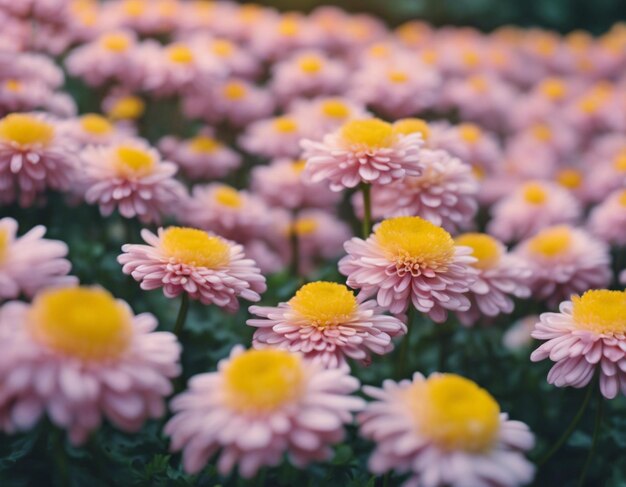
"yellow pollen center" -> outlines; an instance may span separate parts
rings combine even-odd
[[[316,219],[310,218],[299,218],[293,225],[293,230],[297,235],[301,236],[310,235],[314,233],[318,228],[318,223]]]
[[[465,65],[470,67],[474,67],[478,65],[480,61],[480,57],[476,52],[472,51],[466,51],[462,54],[462,58]]]
[[[556,226],[543,230],[529,240],[528,247],[533,253],[542,255],[548,257],[554,257],[562,253],[568,249],[571,243],[572,237],[569,227],[565,226]]]
[[[130,17],[140,17],[145,13],[146,9],[146,5],[144,0],[126,0],[123,4],[122,9],[125,14]]]
[[[54,137],[55,131],[53,125],[38,119],[30,115],[17,113],[8,115],[0,121],[0,138],[16,144],[22,147],[34,144],[39,144],[44,146],[51,142]]]
[[[293,119],[286,117],[279,117],[274,120],[273,124],[276,130],[281,133],[292,133],[297,131],[298,127],[297,123]]]
[[[528,183],[522,189],[524,200],[528,203],[535,205],[539,205],[545,203],[548,197],[547,193],[545,189],[541,184],[537,183]]]
[[[581,99],[578,103],[578,105],[581,111],[586,114],[592,114],[598,111],[602,102],[600,98],[592,95],[588,95]]]
[[[103,35],[100,40],[102,46],[109,51],[113,52],[120,53],[124,52],[128,50],[130,46],[130,39],[126,35],[119,33],[112,33]]]
[[[626,291],[594,290],[586,291],[582,296],[573,296],[572,299],[573,306],[572,315],[577,328],[590,331],[597,333],[616,334],[622,334],[626,333]]]
[[[388,45],[384,44],[376,44],[372,46],[371,46],[368,51],[371,56],[377,58],[383,58],[389,56],[390,52],[390,48]]]
[[[423,51],[422,50],[421,57],[422,61],[428,65],[432,65],[436,63],[439,57],[439,55],[436,50],[431,49],[427,49]]]
[[[344,285],[332,282],[317,281],[307,284],[301,287],[289,302],[290,308],[308,323],[318,327],[335,326],[345,323],[350,320],[357,308],[357,301],[353,293]]]
[[[385,220],[378,226],[375,232],[376,241],[383,249],[389,259],[395,261],[395,265],[443,270],[452,262],[455,252],[454,242],[450,234],[443,229],[419,217],[406,216],[408,217],[398,217]]]
[[[427,140],[430,133],[428,125],[426,121],[418,118],[407,118],[396,121],[393,125],[393,130],[395,134],[408,135],[415,133],[421,133],[423,140]]]
[[[286,18],[288,19],[283,19],[280,23],[278,27],[278,32],[283,36],[290,37],[294,37],[299,33],[300,29],[299,25],[297,20]]]
[[[545,124],[535,124],[531,129],[533,135],[537,139],[543,142],[547,142],[553,139],[553,135],[552,130]]]
[[[300,175],[304,170],[306,166],[306,160],[297,160],[293,162],[291,166],[294,172],[298,175]]]
[[[222,186],[215,191],[215,200],[220,204],[227,207],[234,208],[240,208],[243,204],[243,200],[238,191],[230,186]]]
[[[281,350],[266,350],[249,350],[232,359],[223,372],[225,384],[226,400],[232,408],[244,412],[267,412],[275,410],[288,403],[295,401],[300,396],[305,379],[300,356]]]
[[[460,136],[462,140],[470,144],[476,143],[481,137],[482,133],[481,128],[474,124],[465,123],[458,126],[458,131]]]
[[[566,87],[563,81],[559,79],[555,78],[551,78],[546,80],[540,85],[540,89],[543,94],[548,98],[554,100],[559,100],[565,97],[566,93]]]
[[[306,56],[299,59],[298,64],[300,68],[304,73],[311,74],[315,74],[321,71],[323,66],[323,62],[319,57],[315,56]]]
[[[583,179],[582,173],[578,170],[569,168],[559,171],[556,177],[557,182],[562,186],[568,189],[577,189],[582,185]]]
[[[210,137],[202,135],[199,135],[189,140],[189,146],[192,151],[201,154],[211,154],[215,152],[221,145],[218,141]]]
[[[391,146],[393,142],[393,126],[390,124],[379,119],[373,118],[367,119],[350,121],[343,125],[341,129],[341,137],[345,143],[355,150],[374,150]]]
[[[621,205],[626,207],[626,189],[619,194],[618,200]]]
[[[9,239],[8,234],[6,230],[0,229],[0,265],[5,259],[7,254],[9,243]]]
[[[121,175],[127,176],[136,175],[144,175],[149,174],[154,167],[156,162],[152,154],[151,154],[145,150],[129,146],[122,145],[118,147],[115,152],[116,156],[116,166]]]
[[[127,350],[132,338],[132,317],[130,311],[107,291],[99,288],[77,287],[43,291],[36,297],[31,307],[29,325],[34,338],[54,350],[83,360],[96,361],[118,358]]]
[[[613,166],[619,172],[626,172],[626,152],[622,152],[615,158]]]
[[[471,88],[477,92],[483,93],[487,91],[489,87],[487,80],[483,77],[479,76],[471,76],[468,81]]]
[[[330,118],[343,119],[347,118],[350,114],[350,110],[348,106],[344,103],[338,100],[328,100],[322,103],[322,111],[324,115],[330,117]]]
[[[175,44],[167,47],[167,56],[169,59],[171,61],[178,64],[191,64],[194,60],[194,55],[190,48],[182,44]]]
[[[474,257],[479,261],[471,265],[479,269],[486,270],[493,268],[499,263],[502,253],[501,247],[496,239],[486,234],[478,233],[466,233],[459,236],[455,239],[455,243],[460,246],[466,246],[472,248]]]
[[[230,262],[230,247],[224,240],[219,237],[210,235],[204,231],[196,229],[183,227],[170,227],[163,232],[161,239],[161,244],[164,251],[177,262],[191,266],[212,269],[220,268],[226,265]]]
[[[21,92],[23,88],[23,84],[18,80],[13,79],[9,79],[4,82],[4,88],[8,91],[16,93]]]
[[[80,125],[84,131],[94,135],[104,135],[112,132],[113,128],[110,122],[104,117],[100,115],[96,114],[86,114],[80,118]]]
[[[136,96],[126,96],[118,99],[114,102],[108,114],[112,119],[119,120],[132,120],[137,119],[142,116],[145,110],[145,104],[143,100]]]
[[[229,41],[221,39],[220,40],[216,40],[212,43],[211,47],[211,51],[216,55],[220,57],[228,57],[232,55],[235,49],[233,44]]]
[[[444,450],[460,450],[473,453],[485,452],[490,450],[496,442],[500,428],[500,407],[492,396],[474,382],[454,374],[442,374],[428,379],[424,382],[415,384],[410,391],[413,409],[420,433]]]
[[[404,83],[408,81],[409,77],[407,73],[403,71],[392,71],[388,72],[388,80],[394,83]]]
[[[245,85],[238,81],[234,81],[226,84],[223,88],[223,95],[229,100],[238,100],[243,99],[246,95],[247,91]]]

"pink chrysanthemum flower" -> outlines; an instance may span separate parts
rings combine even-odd
[[[595,235],[610,244],[620,246],[626,246],[626,188],[610,194],[604,202],[594,208],[591,213],[588,220],[588,229]]]
[[[140,234],[148,245],[138,244],[125,244],[122,248],[123,253],[118,258],[119,263],[123,265],[123,272],[130,275],[140,283],[143,290],[163,289],[164,295],[170,299],[184,293],[204,304],[213,304],[235,312],[239,307],[238,297],[251,301],[258,301],[262,292],[266,289],[265,281],[254,261],[245,258],[242,246],[201,230],[182,227],[170,227],[166,229],[159,229],[157,235],[145,229]]]
[[[110,94],[105,97],[102,103],[102,110],[111,120],[118,121],[135,121],[142,117],[145,112],[145,103],[142,98],[122,89],[113,89]]]
[[[0,203],[11,203],[17,197],[21,206],[29,206],[48,188],[56,190],[68,190],[73,180],[77,164],[77,158],[71,142],[59,132],[57,126],[51,121],[37,114],[10,114],[0,120]]]
[[[421,133],[406,135],[394,132],[392,125],[381,120],[373,118],[349,121],[336,131],[325,136],[322,142],[303,140],[304,157],[307,161],[305,176],[312,182],[328,181],[333,192],[355,187],[362,182],[368,183],[387,184],[408,176],[419,176],[422,171],[420,152],[423,142]]]
[[[471,302],[465,295],[476,280],[478,272],[471,264],[476,262],[470,247],[456,246],[451,236],[443,229],[419,217],[407,217],[388,218],[379,224],[367,240],[353,238],[344,244],[347,255],[339,261],[339,271],[346,276],[348,286],[360,290],[359,299],[365,299],[375,295],[380,306],[396,314],[405,312],[410,304],[437,322],[445,321],[448,311],[468,311]]]
[[[207,39],[202,33],[200,36],[190,39],[190,43],[195,45],[206,46],[210,55],[217,59],[221,64],[225,66],[232,75],[248,79],[254,79],[259,73],[261,69],[259,60],[243,47],[225,38],[211,38]]]
[[[586,231],[566,225],[561,225],[546,228],[518,245],[512,253],[526,261],[532,271],[529,283],[534,298],[546,300],[549,306],[554,307],[574,294],[579,294],[590,289],[607,287],[611,280],[610,256],[608,247],[605,243],[590,236]]]
[[[68,252],[68,247],[64,242],[42,238],[47,230],[42,226],[36,226],[21,237],[17,237],[18,224],[13,218],[8,217],[0,219],[0,299],[15,299],[22,293],[28,297],[32,297],[41,289],[51,286],[73,284],[77,282],[76,278],[68,275],[71,268],[70,262],[65,258]]]
[[[588,173],[587,184],[587,190],[589,197],[592,201],[601,201],[606,197],[607,193],[626,187],[626,139],[621,142],[624,144],[619,150],[612,154],[603,154],[603,150],[592,151],[585,157],[587,166],[594,168]]]
[[[568,190],[557,184],[545,181],[531,181],[521,185],[509,195],[503,198],[492,207],[492,218],[487,227],[488,232],[504,242],[508,242],[528,237],[540,230],[554,224],[575,222],[581,215],[580,203]]]
[[[359,386],[358,380],[348,374],[348,368],[325,369],[319,364],[304,360],[300,355],[280,350],[246,350],[236,345],[228,358],[220,361],[216,372],[197,375],[189,381],[189,389],[173,399],[170,406],[175,415],[166,425],[164,431],[171,439],[171,450],[176,451],[182,450],[184,469],[189,473],[197,473],[217,454],[217,471],[226,476],[237,464],[240,477],[251,478],[262,466],[275,466],[281,463],[286,452],[291,463],[301,468],[313,461],[327,460],[332,457],[331,445],[343,440],[345,433],[343,425],[352,421],[352,412],[363,408],[364,400],[350,396]]]
[[[66,136],[74,141],[78,146],[83,147],[91,145],[108,145],[119,141],[132,135],[132,130],[128,127],[118,127],[105,117],[99,114],[93,113],[88,113],[76,118],[62,122],[60,125],[60,129]]]
[[[301,154],[300,143],[303,133],[303,128],[300,121],[293,117],[287,116],[282,116],[269,119],[259,120],[249,125],[239,139],[239,143],[242,148],[249,153],[259,156],[271,158],[288,157],[296,158]]]
[[[510,351],[514,352],[522,350],[527,350],[533,342],[533,339],[531,335],[535,325],[539,319],[539,315],[530,315],[522,318],[513,323],[506,331],[503,335],[502,340],[503,346]]]
[[[147,419],[161,417],[165,412],[164,398],[172,392],[170,380],[180,374],[179,358],[180,346],[172,333],[154,331],[158,325],[151,313],[134,316],[129,306],[102,288],[68,287],[43,291],[37,295],[31,306],[20,302],[11,302],[0,308],[0,328],[3,338],[0,342],[0,374],[5,378],[0,396],[0,428],[9,433],[31,429],[46,411],[52,423],[68,431],[71,442],[76,445],[84,443],[105,417],[121,430],[132,432],[138,431]]]
[[[173,177],[177,170],[176,165],[170,162],[162,161],[157,151],[151,148],[142,139],[129,139],[109,146],[94,146],[84,149],[81,154],[84,166],[81,176],[81,182],[85,189],[85,200],[91,204],[98,204],[103,215],[109,215],[117,208],[122,216],[126,218],[138,217],[143,223],[160,222],[163,215],[174,213],[186,194],[184,186]]]
[[[478,233],[465,233],[455,238],[455,244],[472,248],[472,255],[478,260],[471,265],[479,271],[478,279],[471,286],[468,296],[473,304],[468,311],[458,313],[461,323],[467,326],[471,326],[478,322],[481,317],[494,317],[502,313],[511,313],[514,308],[514,303],[510,296],[514,296],[518,298],[526,298],[530,296],[530,290],[527,284],[531,275],[531,271],[525,261],[513,255],[508,254],[504,245],[489,235]]]
[[[608,399],[616,397],[619,392],[626,396],[626,355],[624,344],[626,333],[626,291],[612,291],[601,289],[587,291],[581,296],[572,296],[570,301],[565,301],[560,304],[558,313],[543,313],[532,334],[535,339],[548,340],[531,354],[531,361],[540,361],[548,358],[555,363],[548,375],[548,382],[558,387],[570,386],[577,388],[587,387],[597,369],[599,373],[601,393]]]
[[[324,135],[336,130],[349,120],[366,118],[371,115],[366,111],[364,106],[347,98],[335,97],[319,97],[311,100],[305,99],[296,99],[289,107],[289,113],[304,124],[304,131],[307,138],[316,139],[322,139]]]
[[[398,382],[386,380],[381,388],[364,386],[364,392],[374,399],[358,417],[361,435],[376,442],[376,447],[369,461],[369,470],[378,475],[391,470],[401,474],[408,473],[409,478],[402,487],[444,487],[485,486],[516,487],[528,484],[534,477],[535,467],[523,455],[534,447],[534,436],[524,423],[509,419],[492,396],[474,382],[457,375],[434,373],[427,378],[416,372],[412,379]]]
[[[342,284],[318,281],[306,284],[300,288],[290,300],[275,307],[251,306],[249,312],[263,319],[251,319],[247,321],[248,325],[258,328],[253,337],[253,346],[258,349],[273,348],[302,353],[304,357],[322,363],[325,367],[334,368],[339,367],[346,363],[346,357],[368,364],[371,360],[371,352],[381,355],[391,352],[393,348],[392,337],[406,333],[406,326],[399,319],[384,315],[374,300],[358,302],[352,291]]]

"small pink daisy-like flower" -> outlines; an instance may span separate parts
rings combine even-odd
[[[105,117],[99,114],[93,113],[89,113],[67,121],[61,122],[59,126],[61,131],[69,138],[73,140],[77,145],[82,147],[92,145],[109,145],[128,137],[133,134],[128,127],[118,127]]]
[[[392,125],[381,120],[373,118],[352,120],[347,122],[336,131],[325,136],[322,142],[303,140],[302,146],[307,163],[304,176],[312,182],[328,181],[333,192],[355,187],[362,182],[368,183],[387,184],[408,176],[419,176],[423,170],[420,158],[420,150],[424,142],[420,133],[404,134],[395,132]]]
[[[528,484],[534,477],[534,466],[523,455],[534,447],[534,436],[524,423],[509,419],[492,396],[472,381],[457,375],[434,373],[427,378],[416,372],[412,379],[398,382],[386,380],[381,389],[365,385],[363,391],[374,399],[357,418],[360,424],[360,434],[376,443],[375,449],[369,460],[369,470],[378,475],[391,470],[402,474],[409,473],[409,478],[402,487],[455,487],[478,486],[516,487]]]
[[[248,153],[264,157],[274,158],[285,157],[298,157],[301,151],[300,146],[300,141],[302,137],[303,131],[300,121],[293,117],[287,116],[282,116],[269,119],[259,120],[249,125],[239,139],[240,146]]]
[[[470,247],[456,246],[451,236],[443,229],[419,217],[406,217],[389,218],[379,224],[367,240],[353,238],[344,244],[347,255],[339,261],[339,271],[346,276],[348,286],[360,290],[359,299],[365,299],[376,295],[378,304],[396,314],[405,312],[410,304],[437,322],[445,321],[448,311],[467,311],[470,307],[470,301],[465,295],[477,278],[478,272],[472,265],[477,259],[471,256],[472,251]]]
[[[605,243],[590,236],[586,231],[566,225],[561,225],[546,228],[535,235],[523,241],[514,249],[513,254],[527,262],[532,272],[529,283],[534,298],[547,301],[549,306],[555,307],[562,301],[568,299],[573,294],[581,293],[589,289],[606,287],[610,283],[611,277],[609,248]]]
[[[20,293],[30,297],[45,287],[77,283],[76,278],[67,275],[71,268],[70,262],[65,258],[68,252],[68,247],[64,242],[42,238],[47,230],[41,225],[35,227],[21,237],[17,237],[18,223],[13,218],[8,217],[0,219],[0,299],[13,299],[18,297]]]
[[[235,346],[229,357],[221,361],[216,372],[197,375],[189,381],[189,389],[171,400],[171,408],[175,414],[165,427],[164,432],[171,437],[171,451],[182,451],[184,470],[191,474],[199,472],[217,454],[217,470],[225,476],[238,464],[239,475],[250,479],[262,466],[275,466],[281,463],[286,452],[291,463],[301,468],[313,461],[327,460],[332,457],[332,445],[341,441],[345,434],[343,425],[352,421],[352,412],[363,408],[364,400],[350,396],[359,386],[359,382],[348,374],[348,368],[325,369],[319,364],[304,360],[300,355],[280,350],[245,350],[240,346]]]
[[[503,241],[508,242],[528,237],[540,230],[554,224],[575,222],[580,216],[581,210],[580,203],[568,190],[557,184],[545,181],[530,181],[521,185],[509,195],[503,198],[492,207],[492,218],[487,227],[488,232]]]
[[[74,148],[69,140],[61,135],[53,122],[38,114],[10,114],[0,120],[0,203],[10,203],[16,199],[16,194],[19,193],[18,199],[21,206],[29,206],[48,188],[56,190],[68,190],[74,177],[77,164],[77,159]]]
[[[626,246],[626,188],[612,193],[608,196],[606,200],[592,210],[588,220],[588,229],[595,235],[610,244],[620,246]]]
[[[118,258],[119,263],[123,265],[123,272],[130,275],[140,283],[143,290],[163,289],[164,295],[170,299],[184,293],[204,304],[213,304],[234,312],[239,308],[238,297],[251,301],[258,301],[262,292],[266,289],[265,281],[254,261],[245,258],[242,246],[197,229],[180,227],[170,227],[166,229],[159,229],[156,235],[145,229],[140,233],[148,245],[138,244],[125,244],[122,248],[123,253]]]
[[[352,119],[361,119],[371,115],[366,111],[364,106],[347,98],[337,97],[319,97],[311,100],[307,99],[296,99],[289,107],[289,113],[304,124],[304,131],[307,138],[316,139],[321,139],[325,135],[336,130],[343,124]]]
[[[180,346],[172,333],[154,331],[158,324],[151,314],[134,315],[127,303],[116,299],[106,290],[95,287],[66,287],[44,291],[37,295],[31,305],[12,301],[0,308],[0,328],[3,338],[0,342],[0,374],[5,379],[0,396],[0,428],[9,433],[28,430],[46,413],[54,424],[68,431],[71,442],[76,445],[84,444],[91,432],[99,427],[104,417],[121,430],[132,432],[138,431],[147,419],[161,417],[165,412],[164,398],[172,392],[170,380],[180,374],[179,358]]]
[[[515,304],[509,295],[521,298],[526,298],[530,296],[530,290],[527,284],[532,272],[525,261],[513,255],[508,254],[504,245],[489,235],[478,233],[465,233],[455,238],[455,244],[472,248],[472,254],[478,261],[471,265],[479,271],[478,279],[471,286],[468,296],[472,302],[471,308],[467,311],[458,313],[461,323],[467,326],[474,325],[482,316],[494,317],[502,313],[512,313]]]
[[[602,201],[608,193],[621,188],[626,188],[626,138],[622,140],[623,146],[613,154],[602,154],[603,151],[593,151],[585,157],[587,166],[594,168],[589,173],[587,181],[587,191],[592,201]]]
[[[393,348],[392,337],[406,333],[406,326],[399,319],[384,315],[374,300],[359,303],[351,290],[342,284],[318,281],[304,284],[290,300],[275,307],[251,306],[249,312],[263,318],[247,320],[248,325],[258,328],[253,337],[253,346],[258,349],[274,348],[303,353],[304,357],[322,363],[325,367],[334,368],[339,367],[346,363],[346,358],[355,359],[367,364],[371,361],[370,352],[381,355],[391,352]]]
[[[626,333],[626,291],[611,291],[604,289],[586,291],[582,296],[572,296],[570,301],[565,301],[560,304],[558,313],[543,313],[536,324],[532,336],[538,340],[548,340],[532,353],[531,360],[536,362],[548,358],[555,363],[548,375],[548,382],[558,387],[570,387],[581,388],[587,386],[591,380],[595,371],[599,371],[601,393],[608,399],[616,397],[619,392],[626,396],[626,355],[624,344]]]
[[[145,103],[140,97],[133,94],[122,89],[113,89],[110,94],[105,97],[102,103],[102,110],[111,120],[118,121],[134,121],[139,119],[145,112]]]
[[[151,148],[142,139],[129,139],[109,146],[89,147],[83,150],[81,154],[84,166],[80,179],[85,189],[85,200],[91,204],[97,203],[102,214],[108,216],[117,208],[122,216],[126,218],[138,217],[144,223],[159,222],[164,214],[173,214],[186,194],[184,186],[173,177],[177,170],[173,163],[162,161],[157,151]]]

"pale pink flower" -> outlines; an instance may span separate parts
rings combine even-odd
[[[27,112],[37,110],[45,110],[51,114],[62,117],[74,115],[76,111],[76,106],[72,98],[68,95],[64,93],[54,92],[48,85],[37,79],[32,79],[22,80],[18,78],[0,79],[0,116],[14,112]]]
[[[290,12],[279,16],[267,16],[259,20],[249,31],[246,35],[249,36],[248,46],[252,53],[263,60],[274,61],[285,58],[298,50],[319,47],[324,41],[315,25],[309,22],[304,14],[297,12]]]
[[[174,179],[177,168],[175,164],[161,160],[159,153],[141,139],[128,139],[109,146],[93,146],[83,149],[81,156],[84,166],[79,180],[84,188],[84,198],[87,203],[99,205],[101,213],[106,216],[110,215],[116,208],[124,218],[136,217],[144,223],[161,221],[164,215],[175,213],[186,195],[186,191],[183,185]]]
[[[299,355],[280,350],[245,350],[240,346],[235,346],[229,357],[219,362],[217,371],[198,375],[189,380],[189,389],[173,399],[170,406],[175,415],[166,425],[164,431],[171,439],[171,451],[182,451],[184,470],[191,474],[200,472],[215,455],[217,470],[225,476],[237,465],[239,473],[243,478],[251,478],[261,467],[280,465],[286,452],[291,463],[302,469],[311,462],[331,459],[333,452],[330,445],[340,442],[345,436],[343,425],[352,421],[352,411],[359,410],[365,405],[362,399],[350,396],[359,386],[359,381],[348,374],[348,368],[325,369],[319,364],[306,361]]]
[[[586,191],[588,198],[592,201],[602,201],[606,196],[609,193],[619,189],[626,188],[626,139],[619,139],[623,145],[617,150],[613,151],[604,150],[592,151],[585,157],[586,166],[590,168],[586,181]]]
[[[0,396],[0,428],[9,433],[30,430],[45,413],[57,427],[67,430],[71,442],[75,445],[84,444],[105,418],[122,431],[137,432],[148,418],[160,418],[165,412],[164,400],[173,390],[170,380],[180,374],[179,358],[180,348],[174,335],[168,332],[155,332],[157,322],[153,315],[146,313],[135,316],[128,305],[101,288],[66,287],[40,292],[31,305],[12,301],[0,308],[0,373],[4,379]]]
[[[182,11],[183,3],[172,0],[125,0],[105,4],[105,19],[109,16],[109,21],[113,23],[133,30],[144,35],[163,35],[169,33],[177,27]]]
[[[91,146],[92,145],[100,146],[113,144],[134,135],[131,127],[116,125],[102,115],[95,113],[87,113],[75,118],[63,121],[59,123],[59,130],[79,147]]]
[[[609,244],[619,246],[626,246],[626,189],[622,189],[609,194],[605,201],[594,208],[590,213],[587,225],[589,231]]]
[[[511,193],[500,200],[491,209],[492,218],[487,227],[488,232],[504,242],[508,242],[528,237],[540,230],[554,224],[575,222],[581,215],[581,206],[577,199],[566,189],[559,185],[546,181],[530,181],[521,185]]]
[[[118,262],[123,265],[123,272],[130,275],[140,283],[143,290],[163,289],[164,295],[170,299],[185,293],[204,304],[214,304],[229,311],[236,311],[239,307],[238,297],[251,301],[258,301],[262,292],[266,289],[265,281],[254,261],[245,258],[242,246],[198,229],[178,227],[170,227],[166,229],[159,228],[157,235],[145,229],[140,234],[148,245],[138,244],[125,244],[122,248],[123,253],[118,258]]]
[[[70,12],[69,9],[71,3],[67,0],[22,0],[18,2],[14,2],[9,0],[0,0],[0,10],[3,10],[16,17],[22,17],[26,20],[32,19],[34,21],[55,23],[56,22],[61,23],[65,21]]]
[[[534,477],[535,467],[523,455],[534,447],[534,436],[525,423],[509,419],[491,395],[475,383],[458,375],[434,373],[427,378],[416,372],[411,379],[398,382],[387,379],[381,389],[365,385],[363,391],[374,399],[358,417],[361,436],[374,441],[375,449],[369,460],[369,470],[378,475],[391,470],[400,474],[408,473],[409,477],[402,487],[453,487],[476,486],[516,487],[528,484]]]
[[[30,298],[41,289],[51,286],[71,284],[78,282],[75,277],[66,275],[70,272],[71,264],[66,258],[68,251],[67,245],[63,241],[44,239],[46,228],[40,225],[33,228],[20,237],[17,236],[18,224],[13,218],[7,217],[0,219],[0,299],[14,299],[23,294]]]
[[[10,114],[0,120],[0,203],[11,203],[17,198],[21,206],[29,206],[48,189],[64,191],[69,189],[75,177],[77,162],[75,148],[69,139],[60,133],[55,122],[40,114],[30,113],[26,114]]]
[[[419,132],[407,135],[395,133],[392,125],[377,119],[357,119],[347,122],[336,131],[325,136],[321,142],[302,140],[302,146],[304,153],[303,158],[307,160],[304,176],[312,182],[328,181],[333,192],[355,187],[362,182],[367,183],[388,184],[408,176],[419,176],[422,171],[422,164],[420,160],[420,150],[423,144],[422,136]]]
[[[303,136],[303,128],[300,121],[291,116],[280,116],[256,121],[247,126],[243,134],[239,137],[238,142],[241,147],[249,153],[258,156],[270,158],[288,157],[297,158],[301,153],[300,141]]]
[[[445,321],[448,311],[467,311],[471,306],[466,294],[477,279],[478,271],[470,265],[476,261],[470,247],[456,246],[451,236],[443,229],[418,217],[398,217],[385,220],[375,228],[374,232],[366,241],[355,237],[343,244],[348,255],[339,261],[339,271],[347,277],[347,285],[360,290],[359,299],[365,299],[375,295],[379,305],[395,314],[404,313],[410,304],[437,322]]]
[[[530,315],[522,318],[513,323],[506,331],[503,335],[502,339],[502,343],[505,348],[512,352],[521,351],[526,351],[534,341],[531,335],[536,323],[539,319],[539,315]]]
[[[611,291],[603,289],[587,291],[581,296],[573,296],[570,301],[565,301],[560,304],[558,313],[543,313],[532,334],[535,339],[548,340],[531,354],[531,361],[539,361],[548,358],[555,363],[548,375],[548,382],[558,387],[569,387],[581,388],[587,386],[597,370],[600,378],[600,390],[603,396],[609,399],[615,398],[619,392],[626,396],[626,354],[624,345],[626,326],[626,291]]]
[[[289,114],[300,121],[303,127],[304,137],[314,139],[322,139],[326,134],[334,131],[348,121],[354,119],[361,119],[370,116],[363,105],[348,98],[338,97],[318,97],[311,100],[307,99],[297,99],[292,102],[289,107]]]
[[[343,367],[348,357],[366,364],[371,362],[371,353],[383,355],[393,350],[392,337],[406,333],[406,326],[399,319],[384,315],[374,300],[358,302],[353,293],[346,286],[336,283],[319,281],[306,284],[300,288],[290,300],[275,307],[250,306],[249,312],[262,318],[248,319],[247,324],[256,328],[253,338],[253,346],[258,349],[273,348],[302,353],[305,358],[321,363],[328,368]]]
[[[261,73],[261,64],[259,60],[243,47],[225,38],[217,38],[211,37],[207,38],[205,34],[201,34],[188,40],[190,43],[204,48],[212,56],[222,64],[233,76],[240,77],[244,79],[254,79]]]
[[[607,287],[611,280],[609,247],[603,242],[593,237],[583,230],[566,225],[547,227],[535,235],[519,243],[514,250],[513,254],[526,261],[532,272],[529,283],[534,298],[547,301],[549,307],[555,307],[562,301],[568,299],[572,294],[581,293],[590,289]]]

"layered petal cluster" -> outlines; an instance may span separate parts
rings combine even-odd
[[[609,244],[619,246],[626,246],[626,189],[622,189],[614,192],[608,195],[605,201],[594,208],[589,215],[588,226],[589,231]]]

